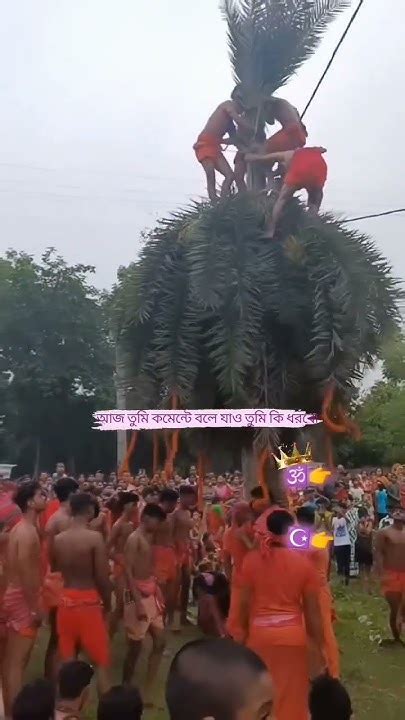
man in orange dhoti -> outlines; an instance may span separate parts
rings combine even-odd
[[[330,555],[329,548],[321,549],[313,547],[308,552],[308,556],[315,568],[319,583],[319,592],[318,596],[319,600],[323,628],[324,644],[324,653],[326,660],[329,674],[335,678],[339,678],[340,674],[340,665],[339,650],[333,627],[333,600],[328,578]],[[303,527],[307,527],[314,532],[315,526],[315,511],[310,506],[305,506],[297,509],[296,515],[298,524]],[[313,650],[311,640],[309,644],[310,654],[310,666],[312,665],[312,658]],[[311,676],[315,673],[310,668]]]
[[[255,547],[255,541],[253,529],[253,514],[249,505],[241,502],[234,506],[232,514],[232,525],[225,532],[223,544],[223,551],[225,568],[225,572],[230,583],[231,592],[229,613],[227,623],[227,633],[236,641],[241,640],[243,633],[240,623],[240,615],[239,611],[240,603],[240,595],[241,583],[240,578],[243,562],[247,553]]]
[[[314,214],[318,214],[323,198],[323,190],[327,177],[327,164],[322,156],[327,150],[322,147],[310,147],[299,149],[295,151],[281,152],[261,155],[257,154],[246,154],[246,159],[252,161],[261,161],[273,163],[278,162],[285,168],[286,172],[281,190],[274,206],[271,220],[265,233],[264,237],[272,239],[285,206],[289,199],[293,197],[294,193],[302,189],[306,190],[308,194],[308,211]]]
[[[326,669],[322,651],[323,639],[318,598],[318,586],[315,571],[307,557],[301,552],[287,547],[287,534],[294,521],[291,515],[285,510],[277,510],[268,517],[269,538],[260,548],[249,553],[244,560],[241,576],[241,593],[240,620],[247,645],[259,655],[266,664],[273,679],[275,694],[275,717],[279,720],[308,720],[309,667],[307,648],[307,633],[313,642],[319,674]]]
[[[155,539],[153,547],[153,555],[154,573],[162,593],[165,603],[165,619],[168,626],[174,621],[173,620],[179,586],[180,565],[178,565],[175,547],[173,518],[172,514],[176,508],[179,497],[177,491],[166,487],[160,494],[159,501],[159,505],[166,515],[165,520],[160,523],[156,530]]]

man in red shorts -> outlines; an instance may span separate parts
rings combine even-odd
[[[289,199],[299,190],[306,189],[308,194],[308,208],[310,212],[318,214],[323,197],[323,188],[327,178],[327,164],[322,156],[327,150],[321,147],[311,147],[291,151],[274,153],[266,155],[246,154],[247,161],[261,161],[273,164],[277,162],[282,164],[286,170],[282,187],[274,206],[271,220],[263,237],[273,239],[276,228],[285,206]]]
[[[386,640],[381,643],[385,645],[398,644],[403,644],[400,637],[402,627],[402,610],[405,597],[405,510],[398,508],[392,512],[393,525],[380,530],[376,533],[375,554],[375,564],[377,572],[381,578],[382,592],[389,606],[390,613],[389,619],[393,640]]]
[[[94,497],[85,493],[76,493],[70,497],[71,517],[70,527],[56,536],[50,550],[51,571],[60,571],[64,580],[61,600],[57,613],[57,631],[59,639],[59,651],[62,661],[73,660],[80,650],[85,651],[91,662],[97,665],[99,693],[103,695],[109,688],[108,668],[110,663],[109,652],[109,641],[106,618],[111,609],[111,587],[109,579],[109,568],[106,548],[101,534],[97,531],[89,529],[89,524],[94,518],[98,507]]]

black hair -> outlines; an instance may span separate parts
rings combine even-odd
[[[78,491],[79,487],[79,483],[75,479],[71,477],[65,477],[59,479],[55,484],[54,488],[57,499],[61,502],[65,502],[69,499],[70,495]]]
[[[189,496],[189,497],[197,495],[197,491],[195,486],[185,485],[181,485],[179,489],[179,493],[180,497],[184,497]]]
[[[250,492],[250,497],[254,500],[259,500],[264,498],[264,492],[262,487],[260,486],[255,486]]]
[[[314,526],[315,524],[315,511],[313,507],[307,506],[302,506],[297,509],[296,514],[297,521],[303,523],[307,525]]]
[[[143,489],[142,494],[143,499],[146,499],[147,496],[153,494],[158,494],[159,492],[158,488],[157,487],[153,485],[148,485],[150,486],[147,486]]]
[[[169,488],[164,488],[160,493],[159,498],[159,502],[175,503],[178,501],[179,495],[177,491],[173,489]]]
[[[96,502],[93,496],[89,493],[80,492],[82,493],[76,493],[71,496],[69,501],[70,503],[71,513],[73,517],[86,515],[88,511],[91,508],[95,509]]]
[[[159,505],[152,503],[150,503],[145,506],[141,517],[148,517],[152,519],[156,519],[161,521],[165,520],[167,515],[163,509]]]
[[[24,514],[27,510],[29,501],[33,499],[37,491],[41,489],[39,482],[32,480],[28,480],[22,482],[19,486],[14,496],[14,502],[20,509]]]
[[[265,664],[252,650],[229,639],[201,639],[186,644],[175,656],[170,667],[166,684],[166,700],[171,720],[201,720],[207,716],[224,720],[234,720],[238,711],[245,702],[245,685],[238,676],[238,670],[251,679],[267,671]]]
[[[118,508],[122,511],[126,505],[131,504],[131,503],[135,504],[139,502],[139,496],[133,492],[124,491],[119,493],[118,498]]]
[[[349,720],[352,715],[352,707],[350,697],[347,691],[340,681],[334,678],[327,676],[320,676],[313,681],[309,696],[309,707],[311,716],[311,720]]]
[[[143,712],[143,704],[141,696],[137,688],[124,686],[114,686],[106,693],[100,699],[97,712],[97,720],[140,720]]]
[[[359,507],[358,510],[358,518],[360,519],[369,517],[369,514],[367,508],[363,507]]]
[[[288,530],[294,523],[294,519],[290,513],[286,510],[274,510],[267,518],[267,527],[268,531],[277,536],[283,536],[287,534]]]
[[[94,674],[93,668],[86,662],[78,660],[72,660],[62,665],[58,675],[58,682],[59,696],[61,700],[75,700],[79,698],[84,689],[89,686]]]
[[[55,693],[52,684],[48,680],[40,679],[24,686],[15,699],[12,708],[12,720],[53,720],[55,709]]]

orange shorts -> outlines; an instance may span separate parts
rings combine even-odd
[[[176,579],[177,575],[178,566],[176,554],[174,548],[163,546],[154,546],[154,574],[159,584],[165,584]]]
[[[43,589],[43,602],[45,610],[48,612],[52,609],[58,607],[61,600],[63,588],[63,578],[61,573],[57,572],[52,572],[48,570],[44,580]]]
[[[220,138],[205,133],[201,133],[193,147],[198,161],[201,162],[208,160],[216,161],[222,154]]]
[[[57,616],[57,631],[59,639],[59,650],[62,660],[66,661],[75,657],[78,649],[83,650],[92,662],[101,667],[107,667],[110,661],[109,644],[109,639],[100,598],[96,590],[81,590],[64,588]]]
[[[292,160],[290,166],[284,179],[284,184],[292,188],[312,190],[315,189],[322,189],[327,179],[327,165],[322,155],[319,150],[311,148],[304,148],[296,151]]]
[[[304,147],[306,143],[307,133],[305,126],[301,123],[296,123],[285,127],[267,139],[265,143],[266,153],[272,153],[289,151]]]
[[[381,584],[382,592],[384,595],[389,594],[398,594],[405,595],[405,571],[401,571],[385,570],[383,574]]]
[[[6,590],[3,599],[3,608],[4,618],[7,629],[11,630],[23,637],[35,639],[38,631],[39,627],[33,623],[32,614],[27,604],[25,597],[21,588],[10,585]]]

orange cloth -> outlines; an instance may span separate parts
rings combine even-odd
[[[405,595],[405,571],[384,570],[381,584],[383,595],[392,593]]]
[[[308,592],[316,592],[318,585],[315,571],[307,557],[286,547],[272,546],[248,553],[244,561],[241,576],[241,585],[250,590],[251,601],[248,646],[256,652],[266,664],[273,680],[275,692],[275,717],[279,720],[308,720],[309,667],[307,645],[307,639],[302,612],[302,596]]]
[[[319,582],[319,595],[318,595],[322,620],[324,637],[324,654],[327,662],[329,673],[333,678],[340,678],[340,662],[339,649],[333,627],[334,614],[333,599],[328,580],[329,554],[329,550],[313,549],[309,551],[308,556],[313,564],[317,574]],[[312,652],[311,641],[309,638],[310,662]]]
[[[206,133],[201,133],[193,147],[198,161],[202,162],[205,160],[210,160],[215,161],[222,155],[220,138],[211,135]]]
[[[32,614],[27,604],[22,588],[9,585],[6,590],[3,599],[3,612],[7,628],[24,637],[33,639],[36,637],[39,627],[33,623]]]
[[[315,189],[322,189],[327,179],[327,165],[321,152],[315,148],[304,148],[296,151],[290,165],[284,180],[285,185],[298,189],[304,188],[308,190]]]
[[[62,660],[66,661],[75,657],[78,649],[82,649],[97,666],[104,667],[108,666],[110,661],[109,644],[109,639],[100,598],[96,590],[88,590],[70,589],[64,588],[61,601],[57,614],[57,631],[59,639],[59,650]]]
[[[39,524],[41,530],[45,529],[46,525],[48,521],[60,507],[60,501],[56,498],[49,501],[46,506],[45,510],[41,514]]]
[[[177,575],[177,569],[178,567],[176,554],[173,547],[160,546],[158,545],[153,548],[154,568],[154,572],[159,584],[165,584],[176,579]]]
[[[61,601],[62,594],[64,583],[62,574],[59,572],[51,572],[49,567],[44,578],[43,589],[43,599],[44,609],[48,612],[52,609],[58,607]]]
[[[223,542],[223,549],[224,553],[229,555],[232,561],[232,574],[230,592],[230,606],[226,625],[227,631],[232,638],[237,641],[241,639],[243,632],[240,623],[240,612],[239,614],[240,602],[241,574],[243,562],[249,550],[246,546],[237,536],[237,532],[234,527],[230,527],[225,532]]]
[[[266,154],[289,151],[304,147],[306,143],[307,133],[305,126],[301,123],[294,123],[285,127],[266,140],[265,144]]]

